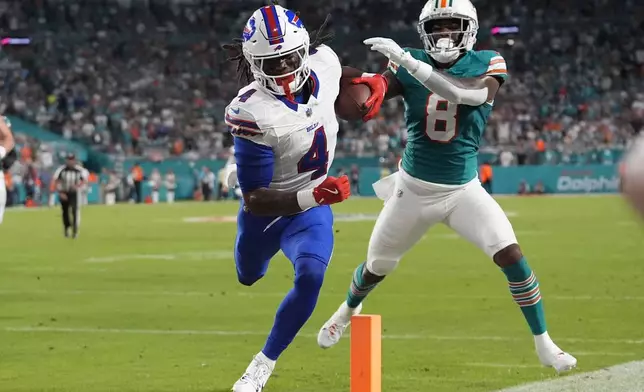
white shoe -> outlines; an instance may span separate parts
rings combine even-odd
[[[351,322],[351,317],[360,313],[362,309],[362,303],[356,309],[349,308],[345,301],[326,323],[322,327],[319,332],[317,340],[319,346],[324,349],[330,348],[338,342],[342,336],[342,335]]]
[[[571,355],[561,350],[550,338],[547,332],[541,335],[535,336],[535,342],[537,354],[540,361],[544,366],[554,368],[557,373],[561,373],[569,371],[575,368],[577,364],[577,359]]]
[[[262,392],[273,370],[276,362],[269,359],[260,351],[253,359],[243,375],[232,387],[232,392]]]

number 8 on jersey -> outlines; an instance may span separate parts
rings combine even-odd
[[[458,117],[458,105],[449,102],[436,94],[430,94],[427,101],[426,112],[426,133],[430,140],[441,143],[449,143],[457,135]]]

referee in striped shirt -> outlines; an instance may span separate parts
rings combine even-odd
[[[73,238],[77,238],[80,221],[80,213],[81,193],[88,180],[88,171],[77,163],[74,154],[68,154],[65,164],[59,167],[53,175],[53,179],[56,183],[56,187],[62,207],[62,217],[65,237],[69,237],[71,228]]]

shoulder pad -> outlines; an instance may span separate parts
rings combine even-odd
[[[505,60],[501,54],[495,51],[489,50],[485,50],[483,51],[478,51],[477,54],[481,60],[485,63],[486,67],[485,75],[499,77],[505,81],[508,77],[507,65]]]
[[[228,125],[230,133],[235,137],[241,137],[257,143],[263,144],[264,134],[257,121],[256,116],[253,115],[252,110],[252,106],[240,101],[238,96],[227,106],[225,114],[225,123]]]
[[[326,61],[331,61],[335,62],[340,63],[339,57],[334,50],[330,47],[326,45],[322,44],[315,48],[311,48],[309,51],[310,56],[321,57]]]

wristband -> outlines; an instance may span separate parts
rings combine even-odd
[[[297,199],[299,207],[303,211],[313,207],[319,206],[313,194],[314,190],[312,189],[308,189],[306,190],[302,190],[297,192]]]

